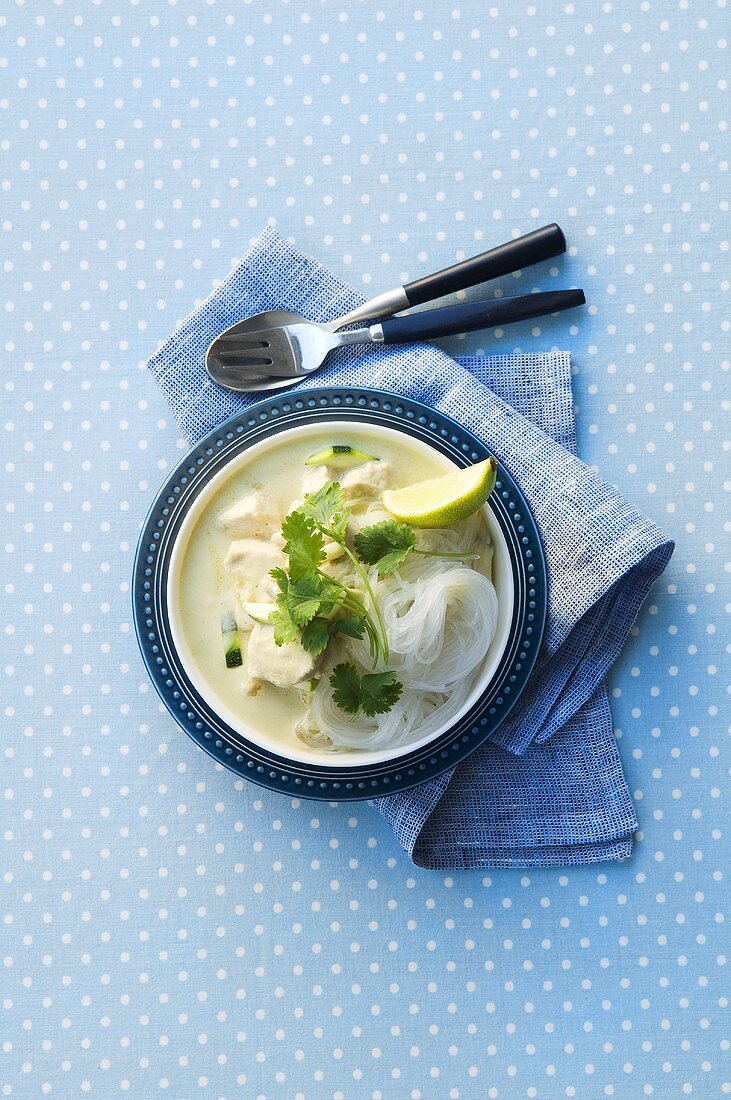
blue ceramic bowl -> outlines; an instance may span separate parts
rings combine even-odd
[[[322,388],[295,393],[259,402],[220,426],[192,449],[160,490],[142,530],[135,561],[133,598],[135,624],[141,651],[155,687],[175,720],[207,753],[239,775],[283,793],[325,800],[377,798],[431,779],[454,766],[490,737],[514,706],[529,677],[537,655],[546,615],[546,578],[543,551],[535,523],[520,490],[503,466],[487,508],[498,564],[497,589],[502,611],[496,638],[464,713],[438,736],[386,753],[319,754],[307,748],[284,755],[285,747],[250,730],[210,691],[186,654],[170,598],[170,586],[175,584],[179,544],[215,480],[219,483],[229,468],[246,461],[246,452],[282,434],[317,426],[355,421],[408,434],[445,455],[460,467],[485,459],[489,452],[477,438],[450,418],[418,402],[378,390]]]

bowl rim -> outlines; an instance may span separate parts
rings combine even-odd
[[[216,716],[186,678],[172,643],[159,591],[165,586],[170,554],[165,552],[200,484],[233,452],[251,446],[260,437],[285,430],[290,424],[343,419],[390,425],[420,436],[463,466],[483,459],[491,452],[483,441],[451,417],[419,400],[390,391],[367,387],[327,386],[291,390],[246,406],[203,435],[182,458],[160,488],[142,526],[135,557],[132,590],[133,619],[142,657],[157,693],[177,723],[216,762],[261,785],[291,796],[334,801],[370,799],[415,787],[450,770],[491,737],[513,709],[528,680],[537,659],[547,614],[547,583],[545,557],[540,536],[529,505],[503,462],[490,505],[508,539],[515,591],[511,638],[495,682],[467,715],[440,738],[414,753],[407,745],[403,754],[380,764],[340,768],[336,762],[300,765],[281,754],[262,753],[255,744],[241,739]]]
[[[285,745],[244,721],[210,684],[203,670],[193,659],[181,619],[179,585],[182,566],[189,542],[203,513],[228,480],[265,451],[285,446],[292,435],[321,433],[331,427],[336,431],[347,428],[349,421],[331,420],[326,427],[317,422],[293,426],[278,434],[260,440],[251,447],[234,455],[201,487],[186,514],[172,544],[165,594],[172,637],[188,678],[202,697],[207,699],[220,718],[243,738],[253,740],[265,751],[283,753]],[[377,750],[353,749],[337,752],[341,767],[375,764],[401,757],[406,751],[419,749],[440,738],[468,712],[487,689],[499,666],[501,656],[509,641],[509,630],[514,601],[514,589],[507,542],[500,526],[495,522],[488,502],[481,510],[495,546],[497,562],[501,575],[498,628],[481,662],[469,692],[462,706],[433,733],[416,738],[403,745]],[[319,764],[328,759],[329,753],[310,749],[303,743],[300,752],[292,752],[291,744],[286,746],[286,757],[304,764]],[[367,424],[369,430],[402,436],[406,434],[390,426]],[[419,448],[425,447],[439,454],[427,441],[411,437]]]

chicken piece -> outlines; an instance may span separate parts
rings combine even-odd
[[[307,467],[302,475],[301,486],[301,496],[292,500],[287,509],[285,514],[288,515],[300,508],[304,503],[304,497],[317,491],[330,481],[335,479],[328,467],[320,466],[315,467]]]
[[[379,498],[384,490],[390,486],[393,469],[389,461],[371,461],[362,464],[346,472],[342,478],[340,483],[346,499],[351,501],[364,498],[373,499]]]
[[[301,480],[301,491],[303,496],[317,491],[330,481],[335,480],[331,471],[327,466],[313,466],[306,468]]]
[[[228,554],[224,560],[224,567],[231,576],[233,585],[240,600],[245,601],[268,601],[278,589],[270,587],[275,583],[268,574],[271,569],[286,566],[286,558],[282,551],[271,541],[256,539],[243,539],[233,541],[230,545]]]
[[[286,510],[286,516],[297,510],[304,504],[304,500],[301,498],[295,498],[290,504]]]
[[[267,572],[262,579],[259,587],[264,601],[268,601],[275,602],[280,592],[279,586],[274,578]]]
[[[256,623],[250,634],[246,661],[248,674],[254,680],[264,680],[282,688],[292,687],[310,678],[315,670],[315,660],[297,641],[280,646],[275,645],[273,628],[267,624]]]
[[[278,522],[264,493],[260,491],[254,491],[242,497],[217,517],[216,526],[235,539],[267,538]]]

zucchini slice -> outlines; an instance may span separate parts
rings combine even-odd
[[[234,668],[242,666],[243,661],[236,619],[234,613],[230,612],[221,616],[221,630],[224,648],[225,658],[227,668]]]
[[[380,460],[375,456],[371,455],[345,444],[334,444],[311,454],[305,461],[306,466],[326,465],[338,469],[346,469],[367,462]]]
[[[256,622],[264,624],[268,623],[271,615],[277,608],[276,603],[258,602],[243,602],[242,606],[247,615]]]

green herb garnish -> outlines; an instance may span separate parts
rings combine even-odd
[[[379,574],[384,575],[391,573],[401,565],[412,552],[427,557],[452,558],[462,560],[474,560],[477,555],[420,550],[416,545],[416,535],[414,529],[406,524],[390,520],[385,520],[377,524],[363,528],[355,534],[354,543],[357,554],[362,561],[377,568]]]
[[[342,618],[335,620],[334,626],[336,631],[350,637],[358,638],[362,637],[365,631],[365,626],[363,620],[358,618]]]
[[[293,515],[300,514],[313,522],[316,527],[333,541],[344,547],[344,542],[350,510],[340,486],[337,482],[330,481],[314,493],[307,494],[303,503]]]
[[[282,533],[285,539],[284,552],[289,556],[289,578],[293,582],[306,575],[315,573],[325,557],[322,536],[303,509],[296,509],[285,518],[282,528]]]
[[[367,574],[345,540],[350,511],[339,484],[330,481],[318,491],[307,495],[302,505],[286,517],[282,529],[285,540],[284,550],[289,560],[288,569],[275,569],[270,572],[278,584],[277,608],[268,619],[274,629],[275,644],[280,645],[299,639],[304,648],[314,656],[324,651],[333,633],[339,632],[352,637],[367,635],[372,659],[376,663],[388,660],[388,644],[385,626]],[[338,544],[350,560],[370,600],[373,615],[354,592],[321,569],[325,556],[325,540]]]
[[[355,549],[362,561],[368,564],[377,566],[380,574],[389,574],[401,565],[411,551],[415,549],[416,537],[412,527],[392,520],[385,520],[380,523],[362,529],[356,533],[354,540]]]
[[[304,649],[314,657],[319,656],[326,648],[330,640],[330,632],[333,625],[327,618],[316,616],[303,628],[300,640]]]
[[[336,665],[328,680],[333,688],[333,698],[337,706],[355,718],[362,712],[368,717],[387,712],[392,709],[402,693],[403,687],[392,671],[361,675],[353,663],[347,662]]]
[[[350,510],[339,483],[330,481],[316,492],[307,495],[302,505],[287,516],[283,524],[284,550],[289,560],[287,569],[272,569],[271,574],[278,586],[277,606],[268,619],[274,630],[274,642],[280,646],[298,640],[308,653],[319,657],[336,633],[355,638],[367,637],[374,666],[388,661],[388,640],[383,616],[364,565],[373,566],[381,576],[391,574],[413,553],[429,557],[472,559],[477,555],[426,551],[417,548],[414,528],[390,519],[362,529],[354,537],[355,554],[345,540]],[[400,697],[403,687],[392,670],[362,675],[352,662],[336,665],[329,679],[336,705],[354,717],[362,712],[369,717],[390,711]],[[325,541],[337,544],[350,561],[368,598],[372,612],[351,589],[323,571]]]
[[[293,542],[287,542],[292,549],[289,572],[279,568],[272,570],[270,574],[274,577],[280,590],[276,600],[277,606],[268,619],[274,630],[274,640],[278,646],[297,640],[302,631],[301,643],[314,656],[323,651],[330,636],[323,641],[323,624],[327,624],[329,631],[330,619],[344,602],[344,593],[349,596],[348,590],[315,568],[302,574],[301,569],[304,556]],[[311,550],[313,546],[312,532],[307,527],[303,532]],[[285,524],[291,533],[295,530],[295,524],[288,524],[289,517]],[[315,531],[314,539],[322,543],[322,538]],[[296,578],[291,577],[293,567]],[[317,554],[312,554],[313,561]]]
[[[476,555],[425,551],[416,547],[416,532],[407,524],[386,520],[360,530],[354,537],[355,555],[345,540],[350,510],[339,483],[331,481],[316,492],[307,495],[302,505],[287,516],[282,527],[284,550],[289,560],[288,569],[275,569],[270,572],[278,584],[277,608],[269,617],[277,646],[298,640],[311,656],[320,656],[336,633],[355,638],[367,636],[374,665],[388,661],[388,643],[384,619],[364,565],[374,566],[380,575],[392,574],[413,552],[428,557],[442,557],[468,560]],[[337,665],[330,677],[334,702],[345,712],[355,716],[361,713],[371,716],[389,711],[400,697],[403,687],[392,670],[362,675],[351,661]],[[372,613],[355,592],[323,571],[321,567],[326,558],[324,547],[326,541],[336,543],[349,559],[368,597]]]

